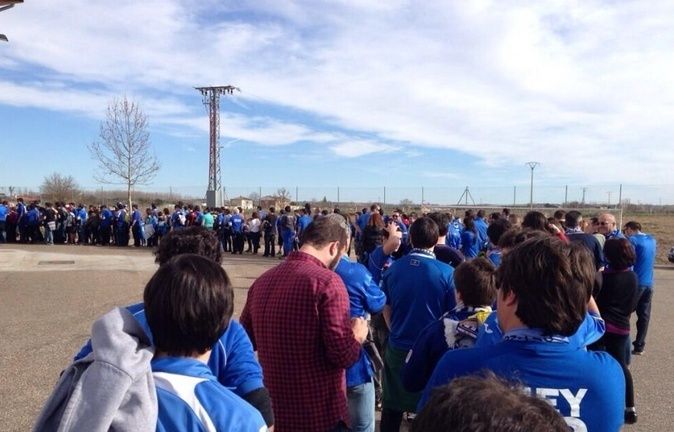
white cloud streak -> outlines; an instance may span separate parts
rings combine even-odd
[[[590,182],[614,181],[659,183],[665,180],[674,161],[674,146],[668,144],[674,134],[674,89],[671,85],[674,4],[667,2],[542,1],[525,4],[513,1],[435,2],[342,0],[338,2],[292,1],[206,2],[195,8],[193,2],[152,0],[143,2],[124,0],[115,3],[35,0],[19,6],[3,22],[3,31],[12,36],[0,66],[15,72],[0,82],[0,104],[34,106],[98,116],[111,96],[126,93],[140,96],[157,124],[206,132],[207,123],[193,103],[195,85],[235,84],[243,89],[240,97],[246,113],[222,116],[223,136],[266,145],[284,145],[310,141],[338,156],[352,158],[397,148],[396,142],[421,148],[456,150],[478,158],[488,167],[513,167],[533,158],[543,163],[542,177]],[[250,106],[272,105],[275,113],[291,107],[291,120],[280,114],[261,115]],[[365,134],[382,138],[365,141],[357,138]]]

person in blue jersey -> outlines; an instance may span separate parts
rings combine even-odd
[[[301,238],[302,233],[308,226],[313,220],[313,218],[308,214],[307,213],[307,209],[304,208],[300,209],[300,215],[298,219],[297,220],[297,234],[298,238]]]
[[[492,312],[491,306],[496,299],[495,268],[486,258],[481,257],[461,264],[455,269],[454,277],[457,305],[453,310],[445,314],[422,330],[408,354],[401,375],[403,384],[409,392],[418,392],[423,390],[437,363],[444,353],[451,349],[468,348],[474,346],[479,327]]]
[[[446,244],[446,237],[448,233],[448,228],[450,221],[448,214],[440,212],[434,212],[427,215],[430,218],[434,220],[438,226],[439,231],[439,235],[437,243],[434,248],[433,251],[439,261],[446,263],[455,268],[466,260],[460,250],[454,248]]]
[[[415,412],[420,393],[410,393],[405,390],[400,379],[400,373],[406,356],[421,331],[428,325],[456,306],[452,267],[436,259],[432,251],[437,242],[439,229],[436,223],[428,217],[423,217],[416,220],[410,228],[410,239],[413,248],[410,253],[394,261],[384,273],[381,284],[383,290],[387,297],[387,303],[383,314],[390,331],[384,357],[385,366],[384,371],[381,428],[382,432],[399,431],[404,412]]]
[[[487,259],[496,267],[500,265],[502,258],[502,250],[499,244],[499,242],[503,234],[509,230],[512,226],[506,219],[500,218],[495,220],[488,226],[487,231],[488,240],[491,246],[486,255]]]
[[[450,351],[442,357],[425,389],[419,405],[420,410],[426,404],[434,388],[447,383],[457,377],[472,374],[485,369],[505,378],[520,380],[530,393],[544,397],[560,411],[570,428],[575,431],[612,432],[620,430],[624,421],[624,405],[625,379],[619,364],[608,353],[584,351],[569,343],[569,337],[576,333],[587,313],[588,294],[592,289],[596,273],[592,257],[584,247],[570,247],[558,238],[547,236],[528,240],[507,251],[497,272],[497,312],[500,325],[504,332],[503,341],[492,346]]]
[[[88,236],[88,232],[86,223],[88,217],[88,213],[84,205],[80,203],[77,207],[76,215],[76,219],[78,240],[78,245],[87,244]]]
[[[182,207],[182,203],[178,203],[174,205],[174,210],[171,216],[170,220],[171,230],[178,230],[183,229],[186,225],[186,216]]]
[[[390,218],[385,218],[385,223],[391,221],[395,222],[398,226],[402,234],[401,242],[401,248],[404,253],[407,253],[411,247],[410,245],[409,232],[408,226],[404,222],[402,218],[402,212],[400,209],[396,209],[391,214]]]
[[[26,215],[28,230],[27,230],[31,243],[41,242],[41,234],[39,230],[40,218],[40,212],[38,207],[35,203],[31,203],[28,210]]]
[[[600,339],[605,334],[606,326],[592,293],[592,291],[587,293],[588,300],[587,313],[583,321],[577,331],[573,335],[569,337],[569,345],[583,349]],[[552,235],[546,232],[527,228],[523,229],[517,228],[512,228],[502,235],[499,241],[499,246],[504,254],[519,244],[529,239],[534,238],[538,239],[545,238]],[[477,340],[475,345],[481,347],[497,344],[502,341],[503,333],[499,325],[497,314],[493,311],[478,329],[478,333]],[[570,247],[584,247],[580,244],[576,245],[572,244]]]
[[[22,197],[18,197],[16,206],[17,218],[17,224],[19,231],[19,239],[21,243],[28,243],[28,227],[27,212],[27,208]]]
[[[479,241],[480,242],[474,219],[472,216],[468,215],[464,219],[463,223],[464,227],[461,235],[462,253],[466,259],[471,259],[477,257],[480,251]]]
[[[278,222],[280,230],[280,235],[282,242],[283,257],[287,257],[293,250],[295,245],[296,235],[296,218],[290,206],[286,206],[283,213],[279,218]]]
[[[475,228],[477,233],[479,250],[483,250],[486,246],[488,241],[487,229],[489,224],[485,218],[485,211],[481,209],[477,212],[474,222]]]
[[[138,209],[138,204],[132,204],[131,225],[131,229],[134,241],[134,247],[140,247],[145,244],[144,233],[144,222],[141,211]]]
[[[521,385],[496,377],[493,373],[488,372],[479,375],[455,378],[448,384],[436,388],[424,409],[415,419],[411,428],[411,432],[528,432],[569,432],[569,428],[563,418],[552,405],[542,398],[525,393]]]
[[[145,243],[147,247],[156,247],[158,244],[158,219],[157,212],[150,208],[146,208],[146,214],[144,220],[144,237]]]
[[[617,225],[616,220],[614,215],[609,213],[601,213],[598,217],[598,232],[603,235],[606,239],[615,238],[625,238],[620,229]]]
[[[349,410],[351,430],[355,432],[375,432],[375,387],[373,378],[375,371],[371,360],[366,352],[365,348],[361,348],[361,353],[356,363],[346,370],[347,399]],[[382,311],[386,302],[386,297],[367,269],[362,264],[350,261],[349,257],[345,254],[341,258],[335,270],[345,284],[349,297],[351,318],[362,318],[369,319],[370,314],[376,314]]]
[[[231,229],[232,237],[232,254],[243,254],[244,244],[244,231],[245,219],[241,214],[239,208],[233,208],[231,217],[229,221],[229,225]]]
[[[565,214],[564,222],[566,238],[571,242],[578,242],[584,245],[592,253],[595,263],[596,270],[600,270],[605,264],[604,260],[603,247],[594,235],[585,233],[580,227],[583,221],[582,214],[576,210],[572,210]]]
[[[448,233],[446,239],[446,243],[447,245],[461,251],[461,234],[463,229],[462,220],[458,217],[453,217],[452,213],[448,213],[449,218],[450,222],[448,226]]]
[[[5,234],[7,216],[9,212],[9,207],[8,202],[5,200],[0,203],[0,243],[6,243],[6,232]]]
[[[641,293],[636,310],[637,320],[636,325],[637,331],[635,339],[633,343],[633,354],[640,355],[644,352],[646,337],[650,321],[651,307],[654,285],[654,269],[657,246],[654,236],[642,232],[642,228],[640,223],[633,221],[629,221],[624,227],[625,234],[634,248],[636,255],[636,259],[633,270],[637,274]]]
[[[115,216],[115,229],[116,245],[120,247],[128,246],[129,240],[129,225],[127,221],[127,212],[124,204],[118,202],[117,206],[117,210]]]
[[[200,206],[196,205],[193,210],[193,213],[194,221],[192,225],[201,226],[203,225],[203,217],[204,213],[202,211]]]
[[[207,258],[193,254],[183,254],[173,258],[159,268],[147,284],[143,296],[147,322],[152,333],[155,352],[151,365],[158,401],[157,431],[202,431],[206,430],[254,432],[266,431],[267,427],[260,413],[245,401],[221,384],[208,366],[212,348],[226,329],[233,313],[234,297],[230,279],[220,265]]]
[[[259,411],[269,426],[274,425],[274,419],[269,391],[264,387],[262,370],[255,356],[251,341],[242,325],[237,320],[231,320],[222,335],[213,345],[208,364],[212,372],[220,383],[247,401]],[[161,266],[177,255],[194,253],[207,258],[218,264],[222,261],[222,253],[219,241],[214,232],[198,227],[190,227],[168,233],[158,245],[155,261]],[[148,335],[149,339],[154,339],[148,324],[144,303],[137,303],[127,307]],[[75,356],[75,360],[83,358],[92,351],[91,341],[88,341]]]
[[[113,214],[111,210],[105,205],[100,205],[100,220],[99,239],[99,243],[106,246],[110,245],[112,230],[111,232],[113,221]]]

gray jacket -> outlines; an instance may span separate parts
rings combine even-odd
[[[155,431],[158,410],[156,392],[150,365],[153,355],[153,349],[144,331],[133,316],[124,308],[115,308],[93,323],[91,340],[93,351],[84,358],[74,362],[63,373],[36,421],[33,431],[74,431],[91,432],[112,430],[117,431]]]

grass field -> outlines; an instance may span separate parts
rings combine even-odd
[[[652,234],[656,237],[657,243],[657,253],[656,264],[670,264],[667,258],[667,254],[674,245],[674,216],[668,215],[631,214],[625,213],[623,216],[623,227],[626,222],[634,220],[642,224],[643,232]]]

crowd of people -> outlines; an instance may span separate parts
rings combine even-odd
[[[63,375],[38,420],[37,427],[69,424],[92,430],[103,424],[122,430],[136,424],[159,430],[328,431],[375,431],[375,410],[381,410],[381,432],[398,431],[406,420],[413,431],[476,430],[505,431],[614,431],[637,420],[633,380],[629,368],[632,355],[644,355],[654,284],[655,239],[633,220],[620,227],[610,212],[586,220],[579,211],[557,211],[551,218],[533,210],[520,219],[507,209],[488,215],[470,210],[461,216],[439,212],[409,216],[397,210],[385,215],[377,204],[352,216],[308,208],[256,209],[247,219],[239,208],[211,211],[177,204],[172,212],[161,211],[169,228],[157,238],[156,260],[160,267],[145,287],[143,302],[113,310],[94,324],[92,336]],[[283,261],[257,278],[250,288],[239,322],[233,319],[233,289],[221,263],[223,253],[241,253],[247,241],[251,253],[257,253],[263,238],[265,256],[276,257],[275,247],[280,245]],[[133,394],[93,406],[81,395],[99,392],[102,379],[107,391]],[[134,378],[115,386],[109,367]],[[631,339],[630,316],[637,311],[636,338]],[[80,390],[77,398],[63,388]],[[353,243],[357,259],[350,258]]]

